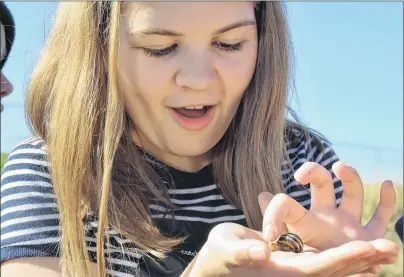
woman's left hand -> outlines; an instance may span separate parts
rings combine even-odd
[[[344,189],[340,205],[337,209],[333,181],[330,172],[320,165],[312,162],[305,162],[294,175],[296,181],[303,185],[310,183],[311,195],[311,206],[309,211],[292,198],[284,194],[273,195],[267,192],[261,193],[258,198],[263,218],[263,231],[264,239],[271,241],[277,240],[278,236],[287,232],[291,232],[299,235],[304,243],[321,251],[339,246],[354,240],[370,241],[383,238],[394,211],[396,199],[394,187],[391,181],[384,181],[381,187],[379,203],[373,216],[366,226],[361,226],[364,193],[362,181],[357,171],[341,162],[333,164],[333,170],[337,178],[341,180]],[[394,253],[378,253],[377,258],[381,261],[389,257],[394,257]],[[374,274],[358,274],[356,277],[366,277]],[[380,269],[380,265],[373,268],[375,273]]]
[[[309,211],[292,198],[284,194],[273,195],[267,192],[259,194],[259,202],[263,216],[263,228],[264,238],[269,241],[276,240],[279,235],[289,232],[298,234],[302,239],[304,243],[321,251],[355,240],[369,241],[383,238],[394,210],[396,198],[394,187],[391,181],[383,182],[380,193],[380,200],[374,215],[366,226],[361,225],[364,193],[362,183],[357,171],[341,162],[337,162],[333,166],[334,173],[341,181],[344,189],[340,205],[337,209],[333,182],[330,172],[320,165],[312,162],[306,162],[297,171],[294,176],[299,183],[304,185],[310,183],[311,195],[311,206]]]

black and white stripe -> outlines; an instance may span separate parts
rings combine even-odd
[[[45,142],[38,138],[31,138],[16,146],[10,155],[5,165],[1,178],[1,261],[23,257],[36,256],[48,256],[59,257],[60,229],[56,198],[53,191],[47,158]],[[176,220],[203,229],[207,232],[214,225],[223,222],[243,222],[245,218],[243,213],[228,203],[221,194],[216,184],[208,183],[206,184],[190,184],[185,188],[169,188],[168,193],[171,201],[176,207],[173,212]],[[285,192],[307,208],[310,208],[310,189],[300,187],[293,178],[293,172],[299,168],[304,162],[311,161],[319,163],[329,170],[333,178],[337,203],[341,201],[342,191],[341,184],[332,171],[331,167],[338,159],[334,152],[326,142],[322,141],[323,149],[318,149],[310,140],[305,140],[300,132],[295,132],[299,142],[294,144],[289,144],[288,153],[292,168],[285,168],[281,171],[284,182]],[[139,273],[142,255],[131,242],[114,230],[109,230],[110,240],[105,244],[106,254],[106,261],[112,265],[112,269],[108,270],[108,274],[120,277],[132,277]],[[93,261],[96,261],[96,235],[99,224],[93,215],[89,215],[86,219],[84,232],[86,237],[87,248]],[[149,206],[151,213],[151,217],[158,221],[164,219],[171,218],[169,211],[164,206],[154,203]]]

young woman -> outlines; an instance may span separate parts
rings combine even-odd
[[[1,255],[3,276],[84,276],[210,277],[221,276],[344,276],[377,272],[379,264],[395,262],[398,247],[382,238],[391,215],[395,196],[391,182],[384,182],[379,208],[373,220],[364,228],[360,223],[363,189],[358,174],[340,161],[324,139],[300,125],[286,120],[286,103],[290,74],[290,45],[283,5],[275,2],[178,2],[127,2],[79,2],[60,4],[54,27],[39,63],[33,73],[27,95],[27,114],[35,136],[16,147],[9,157],[2,176]],[[298,234],[306,245],[303,253],[270,251],[269,243],[288,231]],[[298,184],[311,184],[311,190]]]

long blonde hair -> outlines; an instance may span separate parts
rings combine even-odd
[[[99,276],[105,276],[104,248],[105,234],[101,231],[110,226],[132,240],[140,250],[161,258],[174,246],[179,244],[183,239],[164,237],[152,223],[148,207],[151,198],[158,199],[164,204],[171,205],[165,192],[160,192],[160,177],[138,152],[130,136],[131,123],[125,111],[119,87],[116,58],[118,43],[118,29],[121,6],[119,2],[96,2],[61,3],[52,31],[40,60],[31,77],[26,100],[26,111],[33,132],[44,139],[48,148],[48,157],[51,167],[52,180],[60,214],[62,271],[67,276],[90,276],[89,259],[84,233],[76,230],[84,230],[82,217],[88,210],[98,214],[97,259]],[[258,56],[255,73],[246,91],[235,117],[223,138],[214,148],[214,160],[215,178],[225,198],[236,207],[242,209],[251,228],[260,229],[262,219],[256,196],[263,191],[280,192],[284,190],[281,175],[281,163],[286,157],[284,144],[285,136],[288,83],[290,76],[290,57],[291,49],[283,4],[275,2],[257,2],[255,7],[259,41]]]

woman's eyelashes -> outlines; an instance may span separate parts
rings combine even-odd
[[[165,56],[176,51],[178,44],[174,44],[170,46],[162,49],[161,49],[141,48],[147,56],[154,57],[158,57]]]
[[[170,46],[165,48],[159,49],[146,48],[144,47],[141,48],[147,56],[154,57],[159,57],[166,56],[170,54],[175,52],[178,48],[178,44],[174,44]],[[243,50],[242,49],[244,42],[240,42],[232,44],[220,42],[214,42],[213,45],[220,50],[227,52],[231,52]]]

